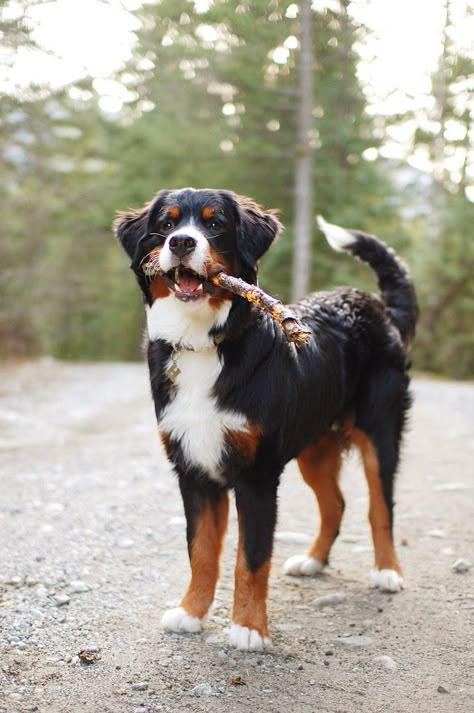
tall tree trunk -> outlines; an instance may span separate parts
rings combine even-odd
[[[296,150],[294,193],[294,211],[295,215],[294,226],[293,264],[292,285],[292,299],[296,300],[308,292],[310,280],[311,252],[311,241],[313,218],[312,196],[313,154],[311,143],[311,131],[313,123],[313,64],[312,19],[311,0],[300,0],[299,7],[299,35],[300,47],[298,71],[297,143]]]

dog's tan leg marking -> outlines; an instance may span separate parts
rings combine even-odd
[[[233,607],[232,626],[230,632],[230,642],[232,646],[245,650],[260,650],[271,646],[271,642],[268,636],[268,624],[266,606],[266,602],[268,591],[268,582],[271,565],[270,558],[254,572],[248,569],[243,544],[243,533],[239,525],[239,538],[235,571],[234,600]]]
[[[308,551],[307,555],[323,563],[327,561],[331,547],[338,534],[344,508],[344,501],[339,487],[338,480],[342,459],[341,452],[342,446],[340,438],[336,435],[329,434],[325,436],[316,444],[305,449],[297,459],[298,464],[304,480],[311,487],[315,494],[320,512],[320,526],[318,534]]]
[[[227,526],[228,512],[229,506],[227,493],[223,493],[218,504],[214,509],[207,503],[199,516],[194,537],[190,547],[191,580],[180,604],[188,615],[201,619],[207,612],[212,602],[219,573],[219,558],[221,553],[223,540]]]
[[[388,509],[383,494],[379,471],[379,463],[376,451],[370,439],[360,429],[353,429],[352,440],[361,453],[369,494],[369,511],[368,515],[371,528],[374,548],[374,559],[376,570],[393,570],[401,576],[402,572],[395,552],[390,524],[390,519]]]
[[[298,457],[297,461],[304,480],[312,489],[316,497],[320,515],[320,524],[317,536],[305,555],[296,555],[290,558],[284,563],[284,573],[297,576],[311,576],[320,573],[328,559],[330,550],[338,534],[344,508],[344,501],[338,484],[338,480],[342,459],[342,452],[344,448],[344,436],[339,433],[330,433],[326,434],[316,443],[304,449]]]

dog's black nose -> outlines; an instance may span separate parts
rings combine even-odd
[[[185,235],[176,235],[171,237],[169,241],[169,248],[172,253],[177,257],[181,258],[190,253],[196,248],[197,242],[195,238]]]

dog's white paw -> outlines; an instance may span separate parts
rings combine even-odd
[[[197,633],[202,630],[202,620],[199,618],[191,616],[181,607],[178,607],[167,610],[164,614],[161,620],[161,626],[166,632]]]
[[[392,569],[381,569],[381,570],[373,568],[370,572],[370,577],[371,585],[383,591],[390,592],[397,592],[403,589],[403,578],[399,573]]]
[[[283,567],[283,572],[288,575],[297,576],[314,576],[322,572],[324,565],[321,561],[306,555],[295,555],[286,560]]]
[[[229,633],[229,643],[231,646],[240,650],[249,651],[260,651],[266,649],[271,648],[272,644],[270,638],[261,636],[256,630],[236,624],[232,624]]]

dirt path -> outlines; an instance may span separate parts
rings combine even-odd
[[[291,464],[284,476],[270,595],[270,613],[274,650],[268,654],[244,654],[226,647],[235,545],[235,514],[231,521],[216,602],[203,635],[163,635],[158,626],[163,609],[177,604],[188,575],[182,508],[174,481],[157,443],[144,365],[101,364],[73,365],[45,361],[0,372],[0,711],[54,713],[144,713],[190,711],[329,713],[467,713],[474,710],[474,570],[456,575],[450,567],[460,556],[474,563],[474,386],[424,381],[415,383],[416,401],[397,487],[396,538],[408,585],[402,594],[384,595],[367,587],[371,553],[366,516],[365,485],[356,458],[349,458],[342,478],[347,506],[342,530],[326,575],[312,580],[296,580],[280,574],[285,558],[304,550],[315,529],[316,514],[312,498]],[[321,607],[320,596],[336,593],[342,595],[331,606]],[[94,663],[81,663],[77,655],[87,648]]]

